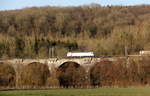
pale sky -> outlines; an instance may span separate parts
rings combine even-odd
[[[103,5],[135,5],[146,4],[150,4],[150,0],[0,0],[0,10],[8,10],[19,9],[23,8],[37,6],[35,7],[42,6],[74,6],[85,5],[93,3],[97,3]]]

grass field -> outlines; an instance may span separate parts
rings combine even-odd
[[[22,90],[0,91],[0,96],[150,96],[150,88],[100,88],[96,89],[58,89],[42,90]]]

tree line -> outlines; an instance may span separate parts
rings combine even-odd
[[[150,85],[150,63],[149,65],[150,60],[149,57],[135,57],[129,59],[127,63],[125,59],[126,58],[118,58],[118,59],[114,61],[110,61],[110,60],[106,58],[102,59],[101,61],[96,63],[88,70],[87,70],[81,66],[77,63],[73,62],[67,62],[61,65],[57,68],[53,66],[49,69],[48,65],[36,62],[33,62],[27,65],[18,64],[15,68],[15,70],[9,62],[0,62],[0,88],[89,88],[110,87],[119,87],[148,86]]]
[[[149,39],[150,34],[149,29],[150,23],[150,5],[130,6],[101,6],[97,4],[90,4],[92,5],[73,7],[37,7],[27,8],[19,10],[3,11],[0,12],[0,58],[13,57],[34,57],[34,58],[38,57],[59,56],[65,56],[67,51],[92,51],[96,53],[96,56],[105,55],[124,55],[125,45],[127,48],[128,54],[137,54],[141,50],[150,50],[150,37]],[[49,55],[46,53],[50,53]]]

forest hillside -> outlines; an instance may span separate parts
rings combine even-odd
[[[106,55],[124,55],[125,46],[127,48],[128,54],[137,54],[141,50],[150,50],[150,5],[130,6],[103,6],[96,4],[92,4],[90,5],[74,7],[37,7],[27,8],[19,10],[3,11],[0,12],[0,58],[13,57],[38,57],[42,58],[51,56],[66,56],[66,52],[71,51],[93,51],[97,56]]]

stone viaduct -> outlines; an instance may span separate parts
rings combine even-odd
[[[101,62],[102,59],[106,59],[110,61],[114,61],[118,59],[119,58],[125,58],[123,57],[112,57],[114,58],[110,57],[83,57],[81,58],[55,58],[39,59],[10,59],[0,60],[0,62],[7,62],[11,64],[12,64],[12,65],[16,70],[17,65],[21,65],[24,66],[34,62],[39,62],[43,64],[47,64],[47,66],[48,64],[50,71],[52,67],[58,68],[58,67],[67,62],[74,62],[85,68],[87,70],[97,62]]]

